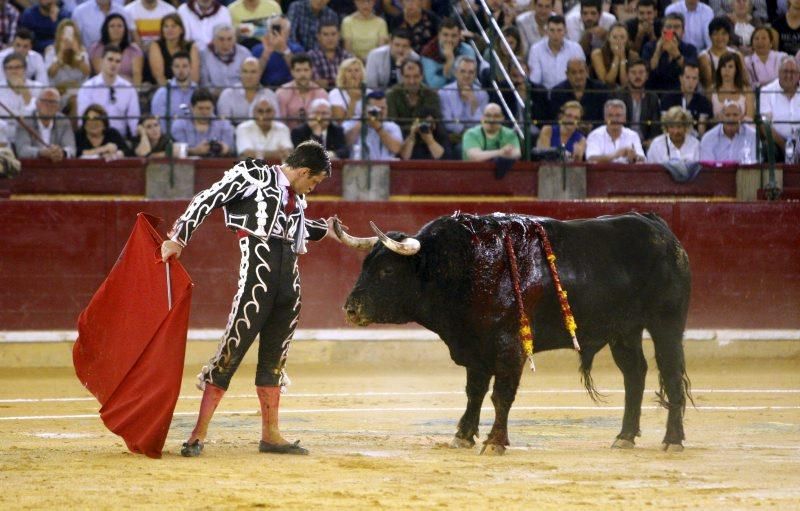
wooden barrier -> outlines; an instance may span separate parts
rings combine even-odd
[[[308,215],[313,218],[338,214],[357,236],[371,236],[367,221],[373,220],[383,229],[414,233],[429,220],[457,209],[473,213],[506,211],[568,219],[636,211],[654,211],[664,218],[687,249],[694,281],[689,322],[692,328],[749,328],[800,329],[800,203],[784,202],[554,202],[448,202],[424,201],[356,202],[316,200],[310,196]],[[13,200],[0,202],[0,329],[73,329],[78,315],[114,264],[140,210],[172,222],[183,210],[187,201],[44,201]],[[197,232],[181,258],[195,282],[191,326],[223,328],[236,284],[239,263],[236,237],[222,225],[221,212],[216,211]],[[341,306],[359,271],[364,254],[348,249],[332,240],[309,244],[309,254],[301,257],[303,285],[303,312],[300,325],[304,328],[345,328]]]
[[[444,196],[499,196],[536,198],[540,193],[539,163],[518,162],[503,179],[495,179],[493,162],[469,163],[457,161],[393,161],[380,164],[389,166],[389,193],[391,197],[421,195]],[[72,159],[56,164],[43,160],[23,160],[23,172],[16,179],[0,180],[0,193],[5,188],[12,194],[40,194],[131,195],[146,196],[147,163],[169,169],[167,160],[124,159],[106,163],[99,160]],[[660,165],[589,164],[585,166],[586,177],[585,198],[682,197],[755,200],[757,188],[749,186],[747,196],[737,189],[737,169],[733,167],[706,167],[693,182],[677,184]],[[183,177],[188,166],[194,166],[194,193],[207,188],[237,161],[232,159],[177,159],[174,168]],[[324,181],[315,192],[321,195],[343,197],[342,167],[354,162],[335,161],[333,176]],[[800,187],[800,166],[783,168],[783,184],[788,187]],[[543,193],[542,198],[556,199],[561,197],[550,190]],[[542,161],[547,168],[558,169],[560,165]],[[572,192],[567,199],[581,198]],[[151,177],[161,177],[165,175],[150,173]],[[759,175],[754,167],[747,171]],[[165,193],[163,198],[176,196]]]

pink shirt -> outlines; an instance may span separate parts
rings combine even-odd
[[[296,87],[295,81],[291,81],[281,86],[276,93],[279,102],[280,110],[284,117],[283,121],[291,130],[303,124],[311,102],[318,98],[328,99],[328,95],[326,91],[312,82],[312,88],[302,94]]]

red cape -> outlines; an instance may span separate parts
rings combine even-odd
[[[100,415],[106,426],[124,439],[130,451],[160,459],[180,390],[184,361],[192,283],[183,266],[175,259],[169,261],[172,303],[169,308],[165,264],[161,262],[160,253],[161,238],[154,227],[159,220],[139,212],[133,231],[113,269],[78,318],[78,338],[73,349],[73,360],[76,373],[82,384],[97,398],[101,405]]]

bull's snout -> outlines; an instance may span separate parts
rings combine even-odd
[[[348,322],[360,326],[367,326],[370,322],[368,319],[364,317],[361,304],[350,298],[349,297],[343,308]]]

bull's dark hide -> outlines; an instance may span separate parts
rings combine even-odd
[[[496,411],[495,424],[485,443],[507,446],[506,419],[517,389],[525,358],[518,336],[519,323],[508,260],[503,243],[504,234],[511,236],[516,254],[525,309],[532,320],[536,352],[559,348],[572,348],[572,340],[566,330],[543,249],[532,225],[538,222],[545,228],[557,259],[557,266],[578,327],[581,367],[587,389],[594,393],[590,373],[593,356],[608,343],[625,379],[626,409],[616,446],[631,447],[639,429],[639,419],[647,365],[642,350],[642,332],[646,327],[653,338],[660,375],[662,403],[670,410],[664,446],[679,448],[683,439],[682,415],[688,390],[682,343],[690,291],[689,258],[664,221],[654,214],[629,214],[563,222],[549,218],[499,214],[479,216],[456,214],[429,222],[414,236],[422,246],[417,254],[410,256],[397,255],[379,243],[370,252],[345,307],[350,320],[358,324],[416,322],[437,333],[448,346],[452,360],[467,368],[468,406],[455,437],[469,444],[477,433],[478,414],[490,380],[494,376],[493,401]],[[405,233],[388,233],[393,240],[406,238]]]

